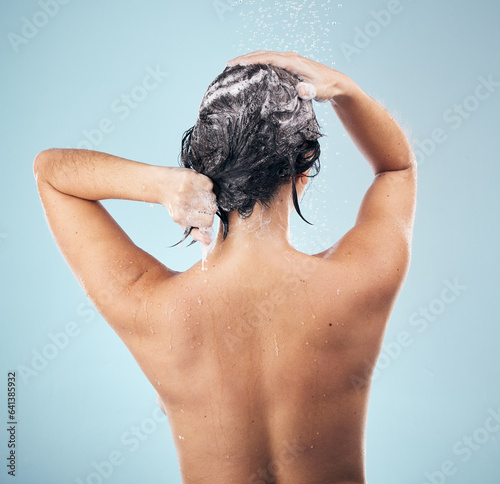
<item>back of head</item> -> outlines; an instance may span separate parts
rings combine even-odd
[[[228,213],[238,209],[240,217],[251,216],[256,201],[268,208],[280,186],[292,182],[292,196],[297,212],[301,217],[293,176],[314,167],[316,171],[311,177],[319,173],[319,159],[320,151],[318,139],[322,135],[310,100],[306,101],[299,98],[297,92],[298,78],[285,70],[271,65],[229,66],[209,86],[201,103],[196,124],[184,134],[182,141],[181,165],[208,176],[214,183],[218,209],[217,213],[224,225],[224,239],[229,229]]]

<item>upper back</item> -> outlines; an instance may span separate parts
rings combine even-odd
[[[292,446],[294,457],[281,466],[280,476],[319,473],[318,462],[329,462],[320,472],[332,479],[347,474],[356,482],[363,480],[363,440],[369,385],[359,385],[360,379],[369,382],[365,360],[376,362],[392,300],[383,300],[373,287],[374,274],[358,272],[355,265],[290,251],[280,257],[255,260],[250,264],[239,261],[209,267],[207,271],[200,271],[200,264],[154,288],[146,299],[145,311],[138,318],[138,335],[126,343],[161,397],[177,446],[184,478],[205,475],[211,467],[220,475],[222,465],[227,472],[226,482],[240,482]],[[334,458],[341,450],[343,457],[339,461]]]

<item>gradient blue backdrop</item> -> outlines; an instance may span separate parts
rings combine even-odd
[[[154,391],[122,343],[92,307],[58,251],[45,222],[32,173],[32,162],[37,152],[50,147],[86,147],[153,164],[177,165],[181,134],[194,123],[205,88],[233,56],[260,49],[294,51],[345,72],[392,113],[409,135],[420,161],[418,204],[411,270],[392,315],[373,384],[367,432],[367,471],[370,484],[500,483],[500,423],[498,281],[498,113],[500,105],[499,20],[500,4],[492,0],[473,2],[462,0],[291,1],[227,0],[148,1],[4,0],[0,6],[1,116],[0,234],[2,354],[1,415],[7,419],[7,371],[17,371],[17,477],[9,478],[5,465],[8,435],[6,429],[0,433],[1,459],[0,481],[27,484],[82,483],[180,483],[176,455],[167,423],[159,417]],[[305,216],[315,222],[312,228],[293,216],[293,241],[298,249],[310,253],[327,248],[352,226],[361,198],[371,181],[371,171],[338,122],[329,105],[314,104],[326,137],[322,140],[323,171],[310,187],[302,203]],[[126,201],[106,201],[105,205],[137,244],[177,271],[186,269],[200,258],[200,246],[168,249],[182,234],[162,207]],[[149,69],[157,72],[157,85],[145,91],[139,87]],[[122,95],[133,95],[139,100],[134,107],[125,108]],[[112,472],[102,462],[114,460]]]

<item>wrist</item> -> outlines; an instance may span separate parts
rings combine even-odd
[[[360,89],[357,85],[352,79],[345,75],[341,73],[337,73],[335,77],[331,82],[330,86],[330,90],[331,96],[329,100],[334,107],[347,101],[352,99]]]
[[[176,167],[170,167],[154,166],[151,175],[154,181],[152,195],[155,201],[151,202],[167,206],[170,201],[173,190]]]

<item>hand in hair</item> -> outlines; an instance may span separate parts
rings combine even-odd
[[[167,208],[170,215],[175,222],[184,230],[189,227],[189,235],[204,244],[208,245],[212,242],[210,236],[215,214],[217,210],[216,197],[213,191],[213,184],[210,178],[191,169],[169,167],[168,176],[164,183],[163,199],[161,203]]]
[[[315,101],[324,102],[331,100],[338,94],[345,92],[345,86],[352,81],[347,76],[332,68],[301,56],[297,53],[291,52],[256,51],[234,58],[226,64],[229,66],[259,64],[268,64],[280,67],[299,77],[302,82],[310,84],[316,89]],[[310,99],[310,92],[307,85],[301,84],[298,91],[299,97],[306,99]]]

